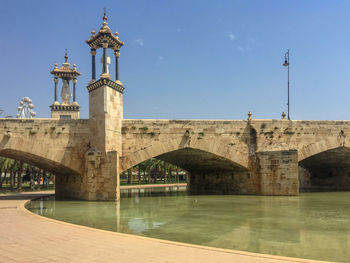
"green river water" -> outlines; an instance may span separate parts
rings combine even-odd
[[[230,249],[294,257],[344,262],[350,262],[350,192],[314,193],[306,193],[296,197],[247,196],[243,195],[208,195],[192,196],[183,191],[171,191],[167,188],[160,189],[124,190],[120,203],[109,201],[104,202],[57,200],[53,197],[31,201],[27,208],[33,212],[50,218],[81,225],[113,231],[188,243]]]

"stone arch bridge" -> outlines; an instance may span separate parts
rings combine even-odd
[[[100,123],[96,131],[96,120],[93,115],[88,120],[22,119],[0,119],[0,155],[23,161],[51,171],[56,174],[56,195],[89,200],[119,199],[119,173],[150,158],[158,158],[180,166],[190,173],[190,191],[199,194],[233,194],[290,195],[298,195],[299,191],[350,190],[350,121],[308,121],[268,120],[133,120],[119,118],[115,125],[107,128],[108,122]]]
[[[113,34],[107,23],[107,17],[104,13],[102,26],[97,33],[93,30],[90,38],[85,42],[90,46],[91,60],[91,79],[87,87],[89,95],[89,119],[83,120],[65,119],[68,117],[79,118],[79,108],[75,95],[76,79],[79,74],[74,66],[70,68],[67,54],[61,68],[56,67],[51,72],[54,76],[54,101],[51,107],[52,117],[64,119],[0,119],[0,155],[24,161],[56,173],[56,195],[89,200],[119,200],[120,186],[119,176],[121,172],[145,160],[155,157],[175,164],[190,172],[189,190],[194,193],[285,195],[298,195],[299,191],[326,190],[348,190],[350,186],[350,152],[349,147],[350,121],[305,121],[273,120],[252,120],[250,115],[249,120],[226,121],[212,120],[128,120],[123,118],[123,95],[125,88],[119,78],[119,64],[120,48],[125,44],[119,38],[119,33]],[[73,83],[73,104],[62,97],[62,105],[57,100],[58,78],[63,79],[65,87],[71,79]],[[113,81],[108,69],[108,50],[115,54],[115,77]],[[98,80],[96,73],[96,52],[102,49],[102,71]]]

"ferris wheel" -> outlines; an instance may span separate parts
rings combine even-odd
[[[18,112],[16,116],[16,118],[33,118],[36,114],[37,113],[33,111],[34,107],[34,104],[32,104],[32,100],[28,97],[24,97],[19,103],[21,105],[17,108]]]

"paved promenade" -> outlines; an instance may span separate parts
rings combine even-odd
[[[288,258],[205,247],[185,244],[105,231],[66,223],[42,217],[31,213],[24,208],[26,201],[53,192],[42,192],[38,193],[32,193],[0,195],[0,262],[18,262],[22,263],[31,262],[131,262],[182,262],[199,262],[203,263],[210,262],[251,263],[269,262],[273,263],[288,262],[318,262],[308,260]]]

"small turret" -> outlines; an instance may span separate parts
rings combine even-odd
[[[73,65],[73,68],[70,68],[70,63],[68,63],[68,54],[66,49],[64,57],[65,61],[59,69],[57,63],[54,64],[54,69],[50,72],[54,77],[55,88],[54,89],[54,103],[50,106],[51,110],[51,118],[68,119],[79,119],[79,115],[80,107],[76,100],[76,89],[77,77],[81,74],[77,70],[76,64]],[[57,95],[57,87],[60,78],[63,84],[61,90],[61,104],[58,100]],[[70,81],[74,82],[73,83],[73,103],[70,102],[72,95],[70,87]]]

